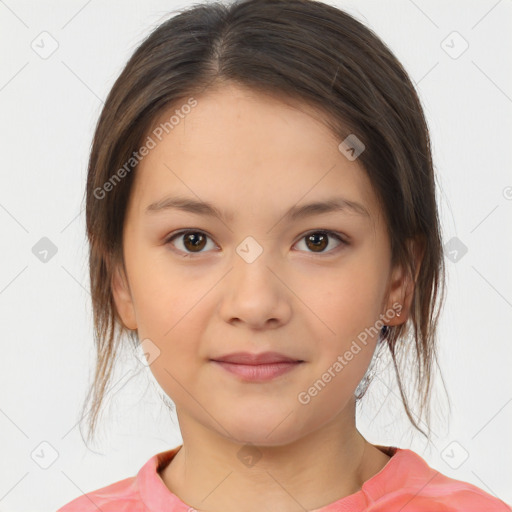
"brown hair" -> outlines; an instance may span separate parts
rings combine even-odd
[[[88,434],[94,433],[98,416],[111,375],[122,335],[126,334],[136,348],[138,342],[137,333],[124,327],[115,307],[111,288],[112,274],[117,265],[124,269],[122,236],[125,214],[137,161],[133,156],[161,113],[208,89],[230,82],[284,98],[292,98],[317,108],[325,115],[325,121],[340,142],[353,133],[367,147],[358,158],[370,179],[383,210],[391,243],[392,263],[402,264],[414,278],[415,287],[409,320],[404,324],[390,327],[379,339],[378,349],[387,348],[392,359],[405,411],[413,426],[426,435],[412,415],[402,380],[398,356],[407,348],[413,348],[415,377],[414,384],[420,398],[420,419],[429,408],[433,364],[436,360],[437,321],[444,297],[445,275],[429,134],[420,101],[406,72],[385,44],[369,29],[342,10],[315,0],[243,0],[224,5],[220,2],[199,4],[179,12],[156,28],[135,51],[111,89],[97,124],[90,154],[86,192],[86,226],[90,246],[89,261],[97,360],[94,379],[85,402],[92,398]],[[420,268],[416,269],[408,241],[412,238],[423,241],[425,251]],[[357,401],[364,395],[371,379],[366,379],[366,384],[356,397]]]

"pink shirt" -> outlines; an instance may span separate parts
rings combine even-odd
[[[416,453],[408,449],[375,445],[391,457],[386,465],[376,474],[364,483],[359,491],[312,512],[450,512],[454,511],[473,512],[512,512],[512,508],[505,503],[471,484],[450,478],[428,466],[426,462]],[[146,462],[135,477],[127,478],[77,498],[61,508],[56,512],[139,512],[194,512],[193,508],[183,502],[166,487],[158,472],[169,463],[182,445],[173,449],[156,454]]]

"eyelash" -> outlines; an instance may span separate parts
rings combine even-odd
[[[297,243],[312,234],[323,234],[334,238],[340,242],[340,245],[329,251],[316,253],[309,251],[308,252],[313,255],[317,254],[321,256],[335,252],[340,249],[350,244],[342,237],[340,233],[324,229],[316,229],[318,230],[313,230],[306,233],[300,237]],[[213,240],[213,238],[207,233],[198,229],[187,229],[170,234],[165,240],[165,245],[172,244],[173,241],[181,235],[192,233],[199,233]],[[183,257],[193,257],[202,253],[203,251],[195,253],[187,252],[175,249],[180,252]]]

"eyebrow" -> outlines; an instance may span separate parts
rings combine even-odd
[[[334,212],[348,212],[371,218],[367,209],[360,203],[340,197],[333,197],[322,201],[318,201],[298,206],[298,204],[290,208],[282,217],[289,221],[295,221],[310,216]],[[182,196],[168,196],[150,204],[145,209],[145,214],[150,214],[175,209],[199,215],[206,216],[216,217],[225,221],[231,221],[234,217],[233,212],[223,212],[212,204],[206,201],[200,201],[195,199]]]

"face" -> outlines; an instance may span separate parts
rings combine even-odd
[[[117,272],[113,282],[115,303],[125,326],[136,331],[149,357],[150,368],[162,388],[175,403],[180,420],[193,422],[225,438],[245,443],[277,445],[298,439],[343,416],[350,417],[353,395],[373,356],[382,319],[390,326],[405,320],[407,313],[401,269],[391,267],[390,245],[384,220],[369,180],[357,159],[350,160],[338,149],[339,141],[320,120],[320,115],[305,105],[294,106],[255,92],[230,85],[196,98],[197,103],[142,160],[137,169],[126,216],[123,237],[126,275]],[[249,381],[228,371],[210,360],[234,352],[262,353],[271,350],[303,362],[271,380]],[[357,203],[357,208],[299,210],[304,206],[329,200]],[[211,216],[206,208],[191,208],[193,201],[207,202],[218,211]],[[168,204],[178,197],[189,201],[189,208]],[[401,317],[390,315],[391,306],[401,302]],[[176,106],[160,120],[168,120]]]

